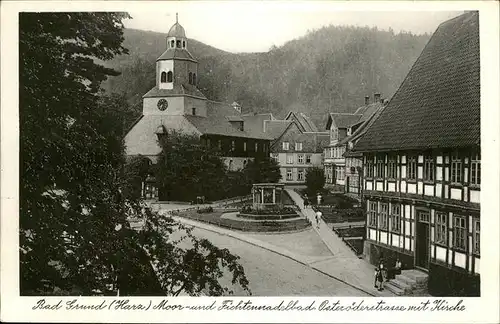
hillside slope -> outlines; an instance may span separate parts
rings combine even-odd
[[[390,98],[400,84],[428,40],[430,36],[379,30],[371,28],[328,26],[311,32],[304,36],[264,53],[232,54],[193,40],[189,41],[189,50],[199,61],[199,86],[208,98],[223,101],[237,101],[242,104],[244,112],[257,112],[270,111],[277,116],[282,116],[287,111],[292,110],[306,112],[322,129],[327,112],[352,112],[363,103],[363,97],[380,91],[385,98]],[[124,45],[131,51],[129,55],[118,57],[106,64],[122,72],[120,76],[112,78],[105,83],[104,87],[107,91],[121,93],[139,110],[142,95],[154,86],[155,60],[165,49],[165,34],[136,30],[126,29]]]

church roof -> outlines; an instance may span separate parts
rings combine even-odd
[[[154,87],[143,96],[143,98],[152,97],[164,97],[184,95],[194,96],[199,98],[206,99],[203,93],[193,85],[185,84],[179,84],[178,82],[174,82],[173,89],[160,89],[156,86]]]
[[[354,150],[359,152],[462,147],[480,145],[480,60],[479,37],[479,13],[469,12],[441,24],[431,38],[414,64],[403,82],[381,114],[354,147]]]
[[[234,119],[238,117],[238,112],[229,104],[211,101],[207,101],[207,117],[187,115],[184,116],[200,133],[205,134],[228,136],[247,138],[263,139],[270,140],[269,136],[256,128],[251,127],[251,125],[244,123],[244,130],[242,131],[236,127],[235,127],[228,121],[227,117],[232,116],[229,118]]]
[[[188,60],[194,62],[198,62],[194,57],[187,49],[183,48],[168,48],[156,61],[163,60],[175,59],[182,60]]]
[[[170,29],[167,35],[167,37],[181,37],[186,38],[186,34],[184,29],[177,21]]]

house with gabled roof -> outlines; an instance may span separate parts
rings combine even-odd
[[[363,174],[362,187],[366,210],[367,227],[364,254],[368,260],[377,263],[382,253],[387,261],[398,257],[406,268],[419,269],[418,273],[427,275],[427,288],[431,294],[443,296],[479,296],[481,264],[480,223],[481,154],[480,137],[480,71],[479,12],[468,12],[439,25],[399,88],[378,117],[354,146],[351,152],[361,154],[363,159]],[[396,281],[395,285],[387,284],[395,291],[404,292],[408,285]]]
[[[291,112],[286,116],[284,120],[269,120],[265,121],[265,133],[269,136],[273,138],[270,149],[271,157],[279,163],[282,177],[281,182],[289,184],[304,184],[307,170],[313,167],[322,167],[322,162],[323,158],[322,151],[328,140],[328,132],[311,131],[317,129],[313,122],[303,113],[295,113]]]
[[[326,184],[336,190],[344,191],[352,186],[356,187],[355,179],[353,178],[354,183],[348,183],[349,180],[346,176],[346,161],[344,154],[347,149],[347,140],[361,125],[367,121],[382,104],[381,94],[377,93],[374,96],[374,101],[370,105],[370,96],[365,96],[365,105],[356,109],[355,113],[330,113],[327,120],[326,129],[330,135],[330,139],[329,144],[324,147],[324,167]]]
[[[352,148],[357,141],[364,135],[366,131],[378,117],[387,103],[387,100],[380,99],[376,95],[374,102],[370,103],[369,96],[365,96],[365,105],[358,108],[355,113],[361,115],[360,119],[355,124],[351,125],[348,131],[349,135],[340,140],[335,147],[339,147],[344,152],[342,156],[345,162],[345,169],[344,173],[345,177],[344,192],[350,194],[359,199],[360,199],[360,174],[362,170],[362,154],[351,152]]]
[[[156,85],[143,96],[143,114],[134,124],[125,136],[126,156],[145,156],[155,163],[161,150],[157,137],[166,136],[173,130],[198,135],[201,142],[209,147],[214,147],[219,149],[229,170],[235,170],[242,169],[249,160],[260,156],[268,158],[271,138],[264,131],[264,120],[275,118],[270,114],[241,114],[241,106],[237,103],[229,104],[208,100],[198,88],[198,62],[188,50],[188,41],[183,27],[177,21],[172,27],[166,37],[167,50],[156,60]],[[144,196],[151,198],[158,198],[158,190],[148,183]]]

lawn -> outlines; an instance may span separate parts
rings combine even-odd
[[[305,219],[294,219],[294,220],[278,222],[274,221],[251,222],[239,221],[220,217],[224,213],[236,210],[220,209],[216,209],[211,213],[199,213],[195,210],[184,211],[176,213],[173,215],[200,221],[221,227],[243,231],[254,232],[275,232],[299,230],[310,226],[309,222]]]
[[[320,210],[323,215],[322,217],[325,222],[330,223],[354,222],[363,221],[365,220],[365,216],[363,211],[361,208],[341,209],[336,209],[332,207],[324,206],[316,206],[315,209]]]
[[[366,230],[365,232],[365,227],[354,227],[352,228],[345,228],[335,229],[336,232],[342,237],[364,237]]]

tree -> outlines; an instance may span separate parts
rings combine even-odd
[[[155,171],[155,175],[159,185],[160,193],[166,198],[170,200],[195,201],[197,196],[204,196],[209,200],[215,200],[223,198],[227,181],[227,171],[220,154],[215,148],[209,148],[201,143],[199,136],[195,135],[178,132],[174,130],[168,133],[160,142],[162,148]]]
[[[312,168],[307,169],[305,179],[307,190],[310,195],[314,195],[318,192],[322,190],[325,184],[324,170],[318,167],[314,167]]]
[[[279,165],[275,160],[268,157],[263,158],[257,158],[253,161],[249,161],[243,170],[244,173],[249,184],[251,185],[255,183],[277,183],[282,177],[280,170]]]
[[[20,272],[21,294],[51,294],[76,293],[84,295],[105,294],[147,294],[154,290],[162,294],[217,294],[230,293],[229,289],[218,284],[225,268],[232,275],[234,283],[248,290],[248,283],[237,257],[205,240],[198,239],[170,218],[152,213],[139,201],[123,194],[127,180],[124,175],[123,123],[116,121],[121,111],[117,110],[117,98],[104,98],[99,95],[99,84],[109,76],[118,73],[97,63],[127,52],[122,46],[123,36],[123,19],[129,15],[120,13],[73,13],[23,13],[19,14],[20,100]],[[146,217],[146,227],[139,231],[132,230],[126,220],[130,217]],[[158,281],[151,273],[158,274]]]

